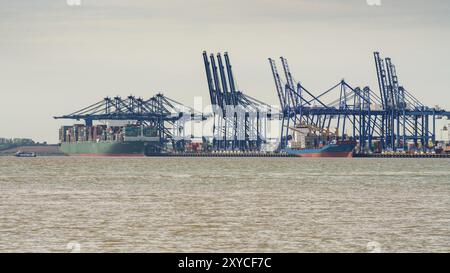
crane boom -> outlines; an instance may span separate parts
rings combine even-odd
[[[204,61],[205,69],[207,80],[209,90],[210,98],[212,105],[217,105],[217,102],[215,94],[215,90],[211,74],[211,69],[210,65],[206,51],[203,52],[203,57]]]
[[[284,109],[286,105],[285,98],[281,81],[280,76],[277,69],[275,62],[273,59],[269,58],[268,60],[269,60],[273,76],[277,92],[280,102],[280,106]]]
[[[237,104],[237,100],[235,80],[233,76],[232,68],[229,57],[227,52],[224,53],[224,54],[226,66],[227,68],[228,79],[230,87],[231,94],[232,98],[233,104],[235,107]]]

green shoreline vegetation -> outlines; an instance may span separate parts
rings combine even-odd
[[[28,138],[0,138],[0,151],[3,150],[9,149],[22,146],[46,146],[47,142],[40,143]]]
[[[39,155],[51,156],[58,155],[64,155],[59,149],[58,145],[49,144],[46,142],[35,142],[34,140],[27,138],[0,138],[0,156],[10,156],[14,154],[19,151],[29,152],[33,152]]]

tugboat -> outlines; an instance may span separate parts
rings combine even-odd
[[[19,151],[17,152],[16,152],[15,156],[18,157],[35,157],[37,156],[36,153],[32,152],[25,152]]]

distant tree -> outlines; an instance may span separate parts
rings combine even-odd
[[[0,138],[0,143],[2,148],[5,149],[9,147],[24,146],[43,145],[47,145],[47,142],[45,141],[41,143],[40,143],[28,138],[14,138],[10,139],[6,138]]]
[[[35,144],[35,143],[32,139],[22,138],[13,138],[11,142],[16,145],[23,146],[30,146]]]

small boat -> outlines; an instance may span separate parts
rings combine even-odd
[[[339,141],[337,142],[332,142],[320,148],[293,149],[291,148],[283,149],[282,152],[300,157],[352,157],[354,148],[356,147],[356,143],[352,141]]]
[[[36,153],[32,152],[25,152],[19,151],[17,152],[16,152],[15,156],[18,157],[35,157],[37,156]]]

